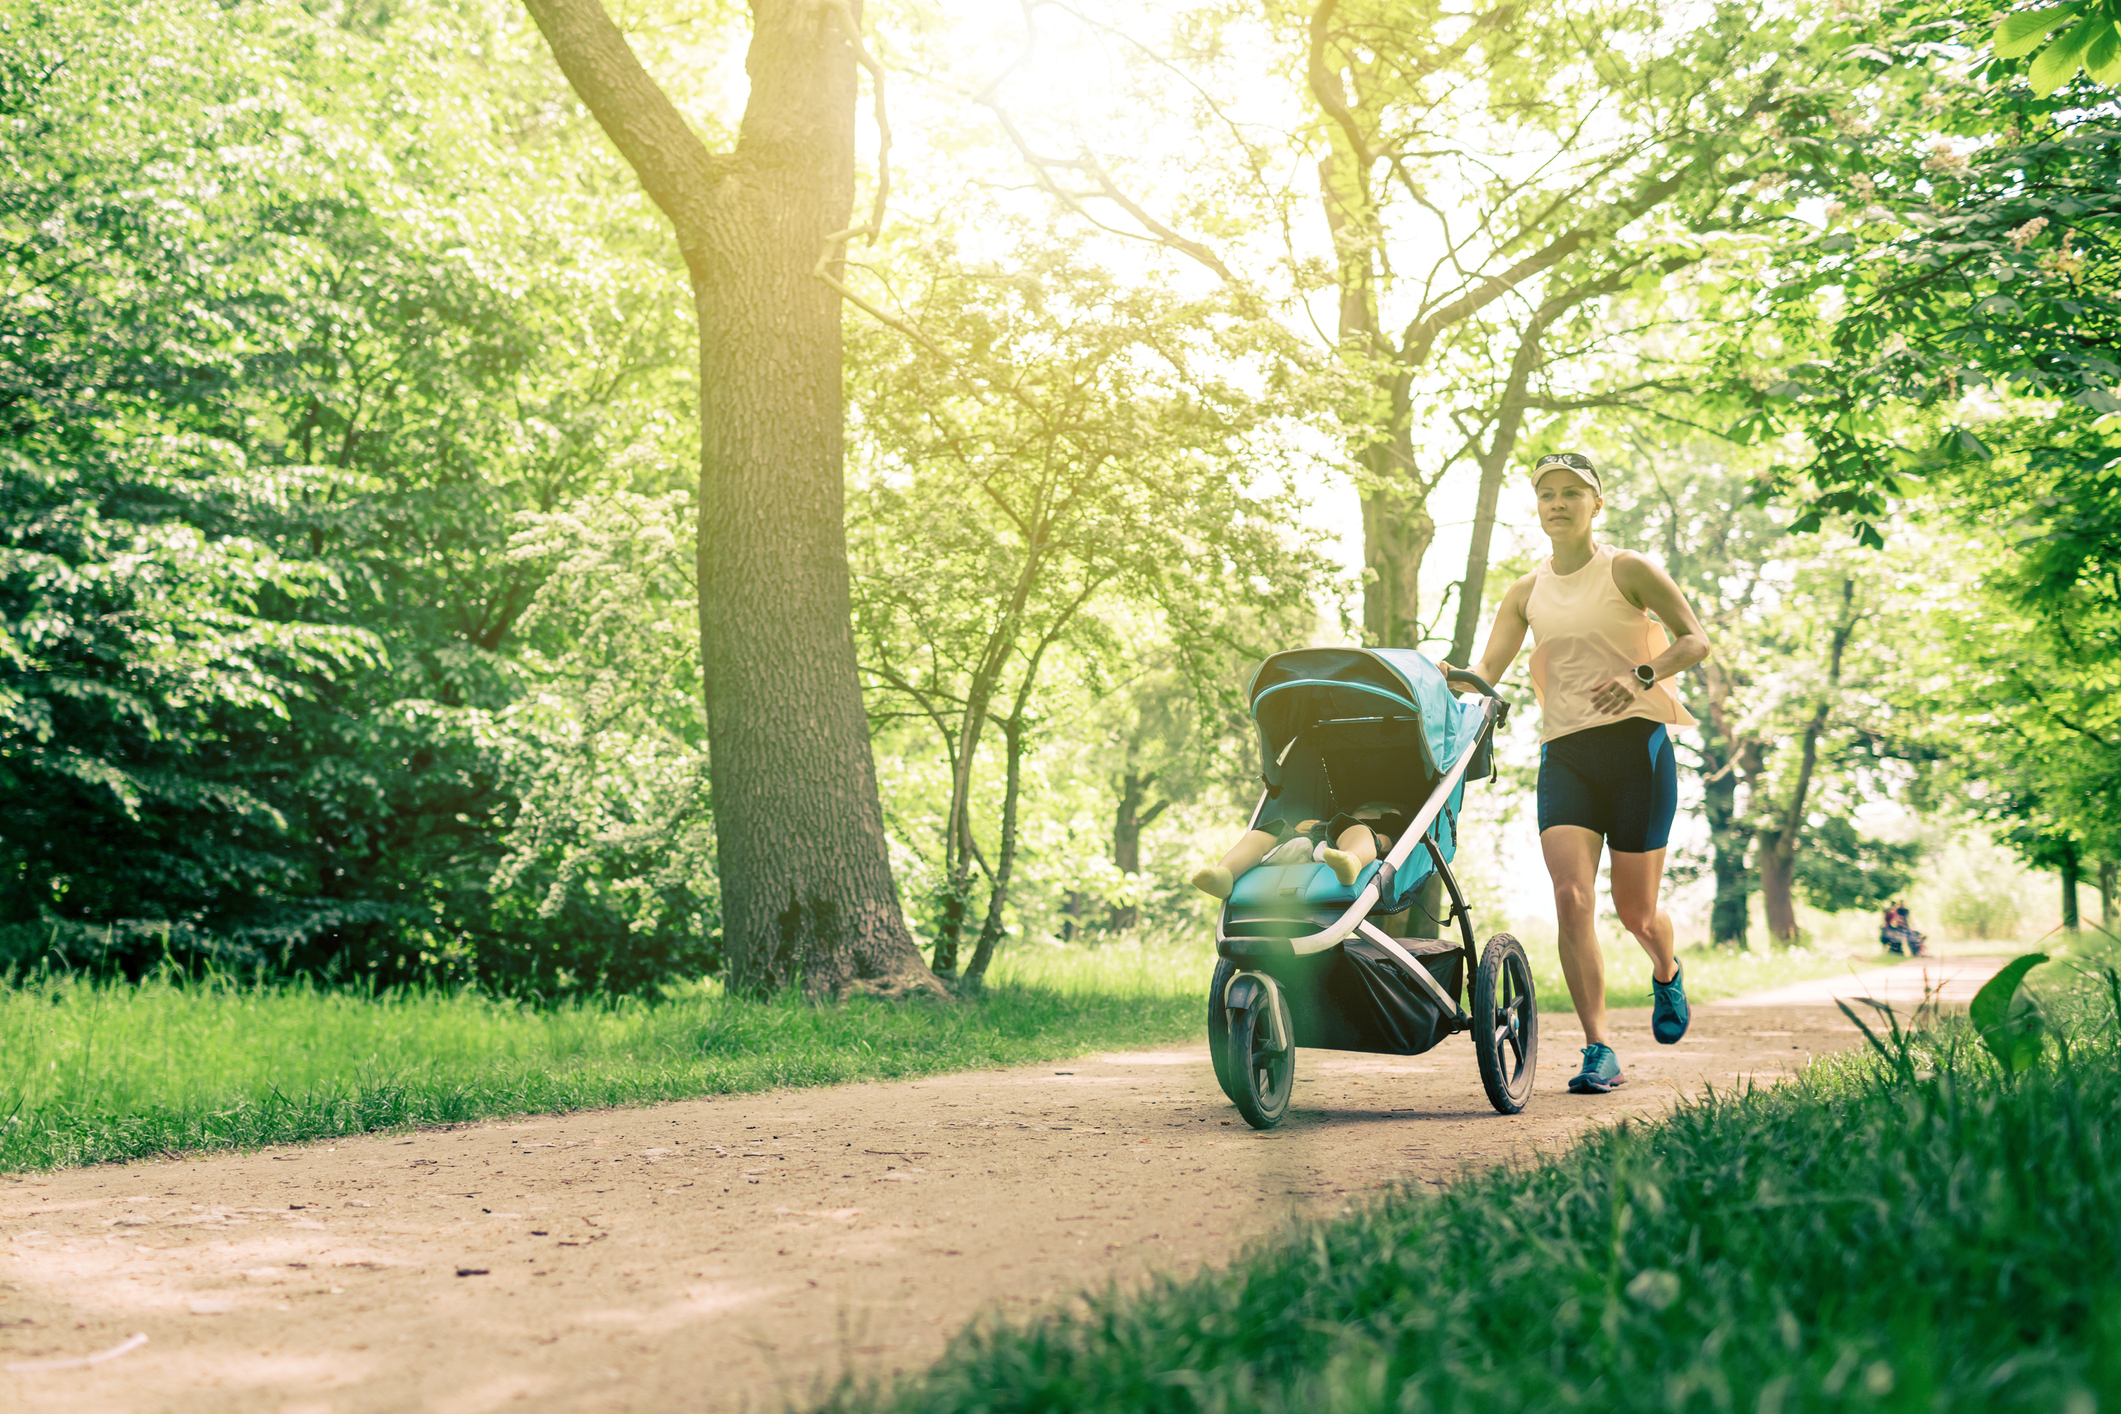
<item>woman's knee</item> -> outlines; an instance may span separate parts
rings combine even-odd
[[[1595,910],[1595,891],[1591,885],[1571,880],[1555,880],[1552,886],[1557,914],[1568,917],[1578,917],[1590,915]]]
[[[1638,906],[1631,906],[1619,910],[1620,923],[1628,932],[1639,940],[1648,941],[1654,937],[1660,912],[1654,905],[1646,909]]]

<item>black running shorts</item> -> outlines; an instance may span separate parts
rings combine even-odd
[[[1677,807],[1677,762],[1666,725],[1643,718],[1627,718],[1610,724],[1588,728],[1555,739],[1544,744],[1538,779],[1538,824],[1541,831],[1557,825],[1579,826],[1601,834],[1615,852],[1642,853],[1666,848]]]

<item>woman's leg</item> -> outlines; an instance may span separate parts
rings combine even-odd
[[[1615,849],[1611,854],[1611,887],[1613,904],[1622,923],[1652,959],[1654,980],[1669,983],[1678,973],[1674,947],[1674,929],[1668,914],[1658,907],[1666,849],[1660,848],[1642,853],[1628,853]]]
[[[1581,826],[1553,825],[1541,831],[1541,845],[1554,890],[1559,950],[1564,976],[1587,1043],[1607,1043],[1604,966],[1595,925],[1595,887],[1603,839],[1598,832]]]

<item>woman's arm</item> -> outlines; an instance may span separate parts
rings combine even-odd
[[[1631,603],[1656,615],[1674,637],[1668,648],[1649,663],[1659,682],[1677,675],[1709,657],[1712,648],[1704,629],[1679,587],[1662,568],[1636,553],[1624,552],[1616,557],[1613,569],[1615,585]],[[1592,693],[1592,705],[1603,714],[1616,715],[1632,706],[1642,689],[1631,674],[1599,685]]]
[[[1472,671],[1491,686],[1497,686],[1516,659],[1529,627],[1525,612],[1532,576],[1523,576],[1510,587],[1498,608],[1483,655]],[[1438,667],[1447,672],[1453,666],[1440,661]]]

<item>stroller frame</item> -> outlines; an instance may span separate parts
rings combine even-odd
[[[1471,1030],[1484,1089],[1497,1111],[1516,1114],[1529,1099],[1536,1062],[1536,1007],[1528,960],[1516,938],[1498,933],[1477,956],[1472,914],[1437,836],[1437,823],[1468,776],[1485,757],[1510,705],[1477,675],[1451,668],[1446,681],[1478,689],[1477,721],[1364,887],[1328,922],[1295,936],[1245,935],[1232,930],[1234,903],[1224,904],[1215,935],[1220,958],[1208,999],[1211,1051],[1221,1086],[1255,1129],[1270,1128],[1282,1119],[1293,1087],[1296,1031],[1285,992],[1291,981],[1277,979],[1267,965],[1279,957],[1285,975],[1295,959],[1315,959],[1325,967],[1345,964],[1321,956],[1358,940],[1371,949],[1362,965],[1373,979],[1384,969],[1390,986],[1420,994],[1429,1026],[1419,1037],[1395,1032],[1398,1043],[1370,1041],[1348,1048],[1416,1055],[1447,1035]],[[1457,927],[1456,947],[1406,946],[1369,918],[1380,904],[1396,899],[1395,880],[1414,858],[1418,848],[1449,897],[1449,910],[1433,922]],[[1276,770],[1285,767],[1306,731],[1316,728],[1361,729],[1373,723],[1381,731],[1403,718],[1340,715],[1319,718],[1293,731],[1273,760]],[[1249,819],[1256,830],[1281,787],[1270,778]],[[1448,961],[1448,990],[1431,966]],[[1460,1002],[1463,991],[1471,991],[1472,1011]],[[1455,830],[1444,839],[1455,854]],[[1349,1044],[1318,1039],[1305,1045]],[[1254,926],[1268,920],[1235,919]]]

